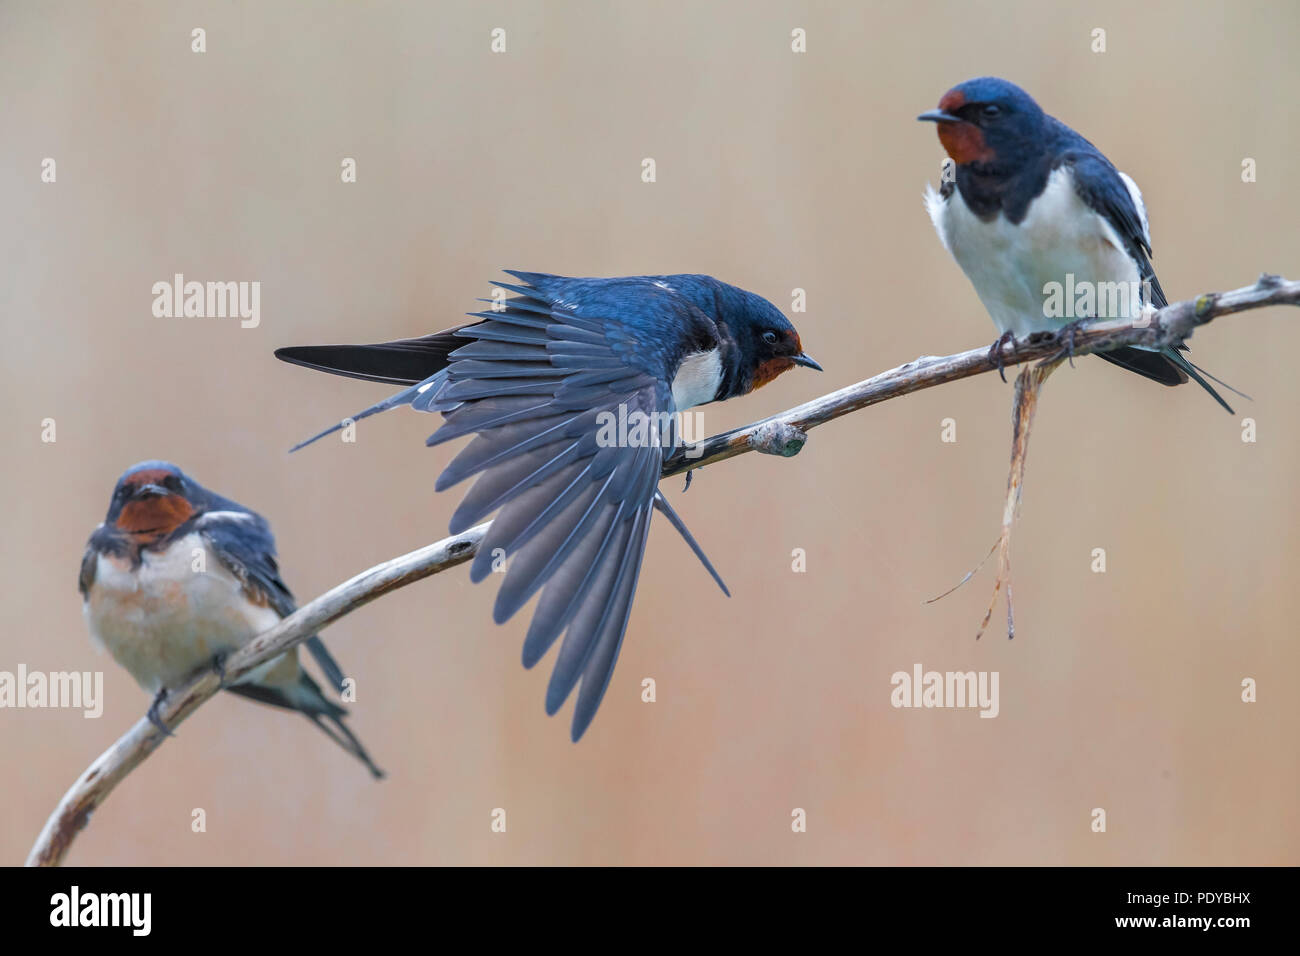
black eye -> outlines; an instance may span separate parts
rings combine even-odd
[[[762,335],[762,339],[767,343],[771,345],[776,344],[778,337],[777,333],[772,330],[767,330]]]
[[[173,475],[168,475],[162,482],[163,487],[173,492],[179,492],[181,488],[181,482],[179,478]]]
[[[996,104],[985,104],[981,110],[981,114],[985,117],[997,117],[1001,112],[1001,108]]]

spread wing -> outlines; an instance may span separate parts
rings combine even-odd
[[[207,511],[196,520],[194,530],[202,535],[211,552],[217,556],[222,565],[240,581],[250,599],[270,607],[283,618],[296,611],[296,601],[281,578],[275,555],[275,543],[268,524],[260,515],[246,510]],[[330,683],[339,691],[343,690],[344,673],[318,636],[313,635],[304,642]]]
[[[643,333],[606,311],[606,304],[553,301],[534,288],[501,284],[522,297],[509,300],[504,310],[476,313],[486,321],[460,331],[467,344],[455,352],[431,407],[444,413],[445,423],[429,440],[429,445],[476,434],[438,478],[438,491],[478,476],[451,519],[451,533],[459,533],[499,510],[470,570],[475,582],[509,562],[493,611],[498,624],[508,619],[540,590],[541,596],[524,642],[523,663],[531,668],[564,633],[546,696],[546,712],[554,714],[580,682],[572,729],[573,740],[580,738],[592,719],[607,688],[626,629],[654,507],[664,509],[702,560],[704,555],[656,490],[663,462],[672,449],[673,406],[669,382],[681,357],[663,353],[652,333]],[[637,302],[666,310],[695,308],[681,297],[657,290]]]

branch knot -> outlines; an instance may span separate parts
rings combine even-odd
[[[801,451],[807,440],[807,434],[795,426],[783,421],[776,420],[763,423],[752,432],[749,438],[750,447],[761,453],[788,457],[792,457]]]

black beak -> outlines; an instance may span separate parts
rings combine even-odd
[[[801,352],[791,357],[793,361],[796,365],[813,369],[819,371],[823,371],[822,367],[812,358]]]
[[[920,121],[930,121],[938,123],[951,122],[964,122],[961,118],[942,109],[936,109],[920,114],[916,119]]]
[[[133,491],[131,496],[133,500],[141,500],[156,497],[162,497],[171,494],[168,490],[156,484],[151,483],[138,487]]]

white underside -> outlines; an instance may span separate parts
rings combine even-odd
[[[722,380],[721,352],[716,348],[710,351],[694,353],[683,360],[672,382],[671,389],[675,407],[679,411],[714,400]]]
[[[946,201],[930,186],[924,200],[939,237],[971,281],[998,329],[1021,337],[1034,331],[1051,331],[1075,319],[1091,317],[1079,315],[1056,317],[1045,315],[1048,283],[1059,283],[1064,290],[1071,275],[1074,289],[1081,283],[1138,283],[1139,269],[1113,228],[1077,196],[1068,167],[1053,171],[1043,192],[1032,203],[1024,220],[1012,225],[1001,212],[991,221],[983,222],[969,210],[957,188]],[[1126,309],[1111,309],[1107,318],[1136,318],[1141,304],[1132,296]],[[1137,207],[1145,231],[1147,222],[1140,193],[1131,178],[1121,174]]]
[[[194,533],[176,541],[163,552],[143,552],[141,567],[131,571],[126,560],[99,555],[95,578],[82,608],[92,637],[151,694],[175,685],[188,675],[211,664],[215,655],[235,650],[280,620],[273,608],[257,606],[246,598],[239,582],[206,546],[201,535]],[[248,675],[241,683],[256,681],[283,658],[277,658]],[[196,549],[205,551],[205,570],[193,571]]]

